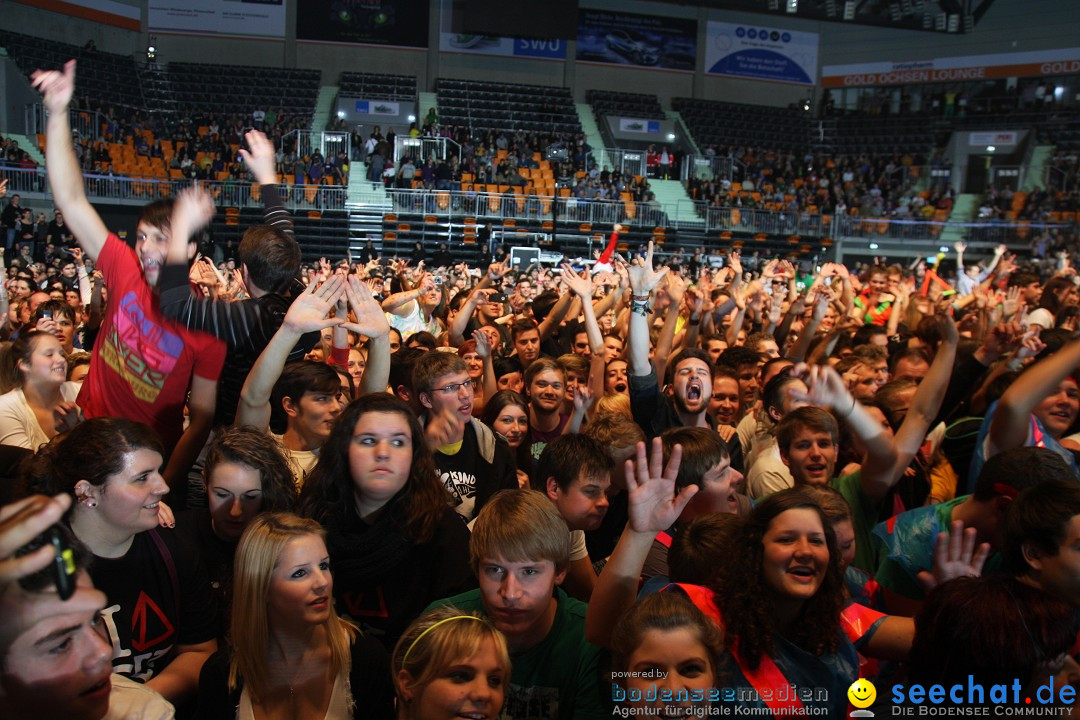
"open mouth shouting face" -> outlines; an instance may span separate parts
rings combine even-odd
[[[605,391],[609,393],[618,394],[628,394],[627,363],[621,360],[613,360],[608,363],[605,372]]]
[[[711,372],[706,362],[697,358],[687,358],[679,363],[674,372],[674,396],[676,404],[681,411],[692,414],[700,413],[705,410],[712,394]]]

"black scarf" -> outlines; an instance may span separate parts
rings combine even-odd
[[[361,520],[353,507],[328,524],[327,545],[335,576],[339,577],[353,587],[381,582],[386,575],[396,567],[402,567],[406,562],[413,544],[406,535],[404,504],[400,497],[394,497],[370,524]]]

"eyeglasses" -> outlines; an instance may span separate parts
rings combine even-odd
[[[427,392],[439,392],[445,395],[450,395],[457,394],[463,387],[468,386],[470,390],[475,389],[476,382],[472,380],[459,383],[451,383],[438,388],[429,388]]]

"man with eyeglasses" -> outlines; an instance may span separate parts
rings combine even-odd
[[[413,390],[419,399],[428,445],[432,450],[441,481],[450,496],[452,507],[467,520],[472,520],[490,497],[499,490],[518,488],[515,460],[508,444],[485,424],[472,417],[474,391],[465,362],[457,354],[434,351],[417,358],[412,375]]]

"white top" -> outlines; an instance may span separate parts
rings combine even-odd
[[[317,463],[319,458],[319,450],[293,450],[287,447],[283,441],[283,435],[267,432],[271,437],[276,440],[290,468],[297,490],[301,490],[306,479]]]
[[[112,687],[109,697],[109,710],[102,720],[173,720],[175,713],[174,707],[157,692],[143,684],[138,683],[123,676],[113,673],[110,678]]]
[[[324,720],[351,720],[353,716],[351,694],[343,674],[339,673],[335,681],[331,697]],[[236,715],[237,720],[255,720],[255,716],[246,686],[242,691]]]
[[[580,530],[570,531],[570,561],[572,562],[589,557],[586,542],[584,531]]]
[[[785,489],[794,488],[794,480],[788,467],[783,462],[780,455],[778,445],[775,438],[770,438],[758,446],[758,451],[755,462],[747,474],[747,491],[751,498],[757,500]]]
[[[41,427],[34,412],[29,406],[21,388],[16,388],[0,396],[0,444],[25,448],[36,452],[40,446],[49,442],[50,438]],[[61,386],[60,392],[62,400],[66,402],[74,402],[78,396],[79,384],[65,381]]]

